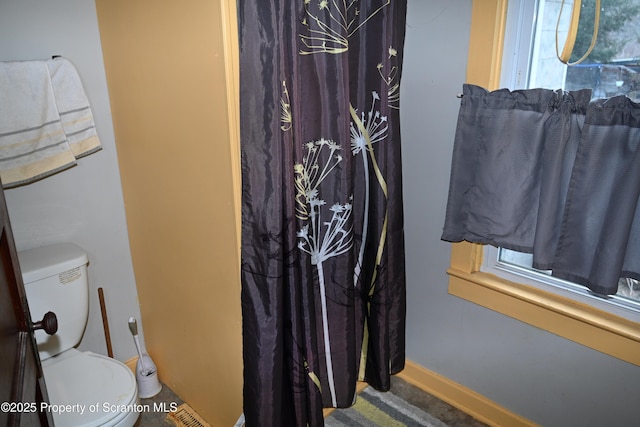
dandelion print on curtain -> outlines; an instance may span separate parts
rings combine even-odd
[[[407,0],[330,1],[306,0],[239,0],[238,5],[239,28],[242,183],[242,290],[245,421],[247,426],[323,426],[322,407],[348,407],[354,402],[356,382],[362,380],[385,392],[390,386],[390,375],[403,370],[405,355],[405,281],[399,110],[399,95]]]

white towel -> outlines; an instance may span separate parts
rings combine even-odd
[[[76,158],[97,151],[100,147],[88,102],[75,68],[65,59],[59,58],[54,60],[42,61],[26,61],[0,62],[0,178],[5,189],[33,182],[75,165]]]
[[[97,135],[91,109],[80,79],[76,69],[71,62],[64,58],[58,57],[47,61],[50,76],[57,107],[68,142],[70,148],[76,158],[83,157],[101,149],[100,142]]]

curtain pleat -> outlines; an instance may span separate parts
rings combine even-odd
[[[640,189],[640,107],[624,96],[590,102],[591,90],[567,92],[538,89],[511,91],[504,89],[491,92],[473,85],[464,85],[454,144],[449,192],[442,240],[456,242],[464,240],[533,254],[533,268],[551,270],[552,275],[579,283],[600,294],[616,294],[620,277],[640,278],[640,212],[638,208]]]
[[[560,228],[569,187],[569,183],[585,120],[585,116],[591,97],[591,89],[562,93],[557,91],[550,109],[552,113],[544,133],[544,147],[540,160],[540,186],[538,210],[535,222],[535,231],[532,267],[542,270],[551,270],[560,234]]]
[[[366,381],[380,390],[389,390],[390,376],[404,368],[405,302],[405,278],[399,110],[399,94],[407,1],[372,0],[365,2],[317,2],[273,0],[239,0],[238,7],[239,26],[242,198],[242,290],[244,381],[244,407],[246,426],[322,426],[322,407],[346,407],[353,404],[357,380]]]

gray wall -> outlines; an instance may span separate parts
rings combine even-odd
[[[408,313],[407,350],[409,359],[481,394],[512,411],[544,426],[623,426],[640,425],[640,368],[530,326],[448,294],[446,270],[449,264],[450,244],[440,241],[447,196],[451,156],[459,103],[457,97],[465,78],[472,0],[408,0],[408,20],[401,97],[406,248],[406,260],[408,280]]]
[[[93,110],[97,131],[103,147],[101,151],[81,159],[75,167],[35,183],[5,191],[11,222],[18,250],[69,240],[85,249],[89,254],[90,312],[88,325],[79,348],[105,354],[106,350],[97,289],[103,287],[107,308],[114,356],[123,361],[136,355],[135,346],[127,325],[129,316],[137,316],[140,327],[140,314],[130,253],[119,172],[101,47],[94,2],[78,0],[0,0],[0,61],[46,59],[54,55],[61,55],[69,59],[77,68]]]

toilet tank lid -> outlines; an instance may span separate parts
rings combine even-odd
[[[29,283],[65,272],[74,268],[80,267],[88,263],[88,257],[85,251],[73,243],[58,243],[34,248],[18,252],[18,257],[24,283]]]

